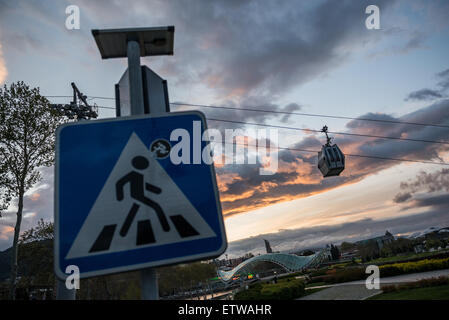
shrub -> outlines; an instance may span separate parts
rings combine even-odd
[[[342,270],[337,270],[333,273],[321,276],[314,277],[308,282],[311,283],[319,282],[332,283],[338,283],[358,280],[365,279],[367,275],[364,268],[360,268],[356,267],[357,268],[349,268]]]
[[[364,268],[349,268],[344,270],[336,272],[336,273],[331,276],[327,280],[328,282],[333,283],[338,283],[352,281],[364,279],[368,276],[367,275]]]
[[[338,269],[331,269],[327,271],[326,274],[329,275],[336,274],[337,270]]]
[[[252,286],[247,290],[242,291],[237,293],[234,298],[236,300],[289,300],[298,298],[304,295],[305,291],[305,287],[303,281],[296,279],[291,279],[290,281],[286,281],[280,282],[276,284],[263,284],[259,283],[256,285]]]
[[[260,293],[262,285],[258,287],[254,287],[247,289],[249,290],[244,290],[237,293],[236,294],[234,298],[236,300],[256,300],[260,299]]]
[[[388,285],[382,286],[382,291],[385,293],[389,292],[393,292],[410,289],[416,288],[431,287],[445,285],[449,284],[449,277],[441,276],[437,278],[435,278],[423,279],[418,281],[409,283],[393,285]]]
[[[444,259],[426,259],[414,262],[396,263],[387,265],[383,265],[379,267],[380,271],[380,275],[383,277],[393,276],[403,274],[421,272],[436,270],[444,269],[449,267],[449,257]]]
[[[426,259],[438,259],[449,258],[449,251],[445,251],[447,252],[442,252],[430,254],[428,254],[424,257],[421,256],[417,256],[406,259],[400,259],[400,261],[394,262],[389,261],[376,263],[376,265],[380,266],[383,265],[390,265],[396,263],[415,262],[420,261]]]
[[[303,281],[297,279],[293,280],[276,284],[268,284],[264,285],[261,291],[261,299],[276,300],[289,300],[301,297],[304,293],[305,289],[303,288],[305,287]]]
[[[327,268],[324,268],[316,271],[314,271],[310,273],[310,277],[316,277],[325,275],[328,270]]]
[[[303,274],[303,272],[299,271],[298,272],[292,273],[291,273],[284,275],[278,277],[278,280],[288,279],[292,279],[298,276],[302,276]]]

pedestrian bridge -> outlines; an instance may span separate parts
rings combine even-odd
[[[228,271],[218,270],[218,276],[224,281],[229,281],[236,276],[245,274],[253,273],[252,270],[255,265],[260,262],[270,262],[279,265],[288,272],[294,272],[299,271],[305,268],[312,267],[320,263],[326,258],[323,250],[312,255],[306,256],[300,256],[292,254],[278,253],[269,253],[253,257],[241,263],[233,269]]]

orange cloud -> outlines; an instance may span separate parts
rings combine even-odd
[[[228,189],[228,184],[235,181],[236,180],[241,180],[237,173],[223,173],[225,174],[221,174],[217,175],[217,184],[220,191],[221,192],[226,192]]]
[[[312,135],[308,135],[293,146],[291,150],[283,150],[278,152],[278,170],[269,176],[260,176],[258,169],[251,168],[239,170],[239,174],[226,172],[220,190],[224,215],[228,217],[232,215],[243,213],[277,203],[298,199],[326,192],[338,188],[359,182],[367,177],[398,164],[394,159],[426,160],[439,159],[447,159],[448,149],[445,145],[416,143],[409,141],[405,142],[380,138],[335,135],[335,142],[339,145],[346,157],[345,169],[339,177],[324,179],[317,168],[317,155],[313,153],[296,152],[295,149],[317,150],[322,143]],[[349,133],[408,138],[407,137],[419,138],[421,134],[428,140],[429,131],[420,127],[402,126],[394,126],[382,124],[376,125],[357,122],[351,122],[347,125]],[[432,105],[417,115],[425,115],[428,122],[434,117],[436,123],[440,122],[449,117],[448,109],[449,99],[440,103]],[[444,133],[435,130],[431,139],[440,140],[445,139]],[[418,122],[422,120],[416,116],[412,120]],[[267,163],[262,163],[260,167],[267,167]],[[220,171],[227,170],[225,165]],[[380,117],[378,114],[369,117]]]
[[[35,193],[31,195],[30,198],[32,201],[35,201],[39,199],[40,198],[40,194],[39,193]]]
[[[10,237],[8,235],[13,233],[14,232],[14,228],[10,226],[3,226],[0,230],[0,239],[5,240],[6,240]]]
[[[0,84],[3,84],[5,81],[8,74],[8,71],[6,67],[6,64],[3,58],[2,46],[0,43]]]
[[[209,87],[214,88],[220,85],[222,81],[222,79],[217,75],[209,75],[206,80],[207,84],[208,82]]]
[[[220,200],[223,202],[233,202],[237,200],[246,199],[250,198],[253,194],[254,194],[255,190],[249,190],[245,192],[238,195],[228,195],[224,194],[223,196],[220,196]]]

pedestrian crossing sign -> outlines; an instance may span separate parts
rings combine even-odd
[[[193,150],[207,150],[208,142],[204,137],[206,124],[203,114],[196,112],[180,112],[154,116],[145,115],[65,124],[57,130],[55,180],[55,271],[59,278],[66,278],[65,270],[68,265],[76,265],[79,269],[81,278],[215,257],[223,254],[227,245],[213,163],[205,161],[174,161],[173,157],[179,157],[179,153],[185,153],[183,159],[189,158]],[[184,148],[179,148],[178,143],[182,143]],[[199,141],[194,140],[199,135]]]

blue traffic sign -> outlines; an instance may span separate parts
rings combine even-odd
[[[79,268],[80,278],[216,257],[225,251],[227,244],[216,180],[214,167],[210,160],[210,146],[207,138],[205,117],[199,112],[180,112],[154,116],[145,115],[65,124],[57,130],[55,180],[55,272],[60,279],[66,278],[66,267],[73,264]]]

